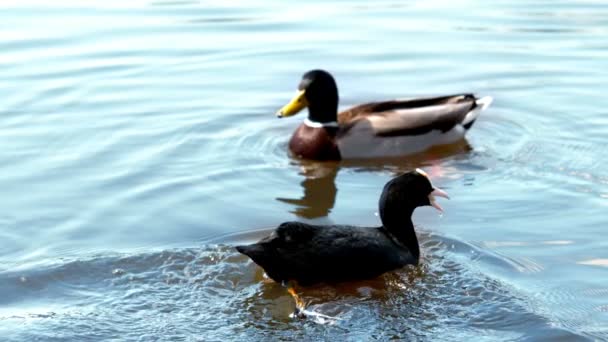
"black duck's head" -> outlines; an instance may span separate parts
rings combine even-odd
[[[427,174],[418,168],[414,171],[405,173],[391,180],[385,185],[379,202],[380,214],[383,221],[388,219],[393,220],[399,217],[403,217],[405,213],[410,216],[416,207],[425,206],[432,206],[441,212],[444,210],[441,207],[435,200],[435,196],[449,198],[446,192],[433,186]]]
[[[323,123],[335,122],[337,119],[337,113],[339,97],[336,83],[332,75],[326,71],[322,70],[311,70],[303,75],[302,79],[298,87],[298,91],[295,97],[286,105],[277,112],[277,117],[281,118],[291,116],[296,114],[306,107],[310,108],[308,119],[314,122]]]

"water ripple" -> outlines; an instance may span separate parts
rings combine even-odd
[[[1,81],[0,136],[0,184],[3,215],[0,219],[0,335],[9,339],[175,339],[214,336],[218,339],[307,339],[311,336],[357,340],[409,337],[422,340],[445,336],[454,339],[518,340],[523,339],[606,339],[605,240],[608,179],[605,148],[607,59],[606,22],[608,8],[603,1],[496,1],[491,3],[431,1],[325,2],[315,0],[295,6],[270,0],[254,3],[175,0],[59,2],[27,0],[7,2],[0,14]],[[315,311],[341,317],[333,326],[289,320],[292,302],[281,287],[264,282],[259,269],[224,245],[193,248],[204,241],[230,243],[257,239],[266,231],[247,231],[293,219],[371,225],[380,223],[374,214],[382,185],[394,174],[416,167],[425,167],[438,187],[446,188],[454,199],[445,203],[446,215],[440,219],[426,209],[417,210],[415,221],[437,233],[424,233],[425,266],[354,286],[316,288],[304,293]],[[341,108],[367,101],[468,91],[495,97],[495,104],[478,119],[464,142],[406,158],[330,163],[305,162],[288,156],[287,141],[303,116],[277,121],[272,114],[292,96],[302,72],[312,68],[328,68],[340,84]]]
[[[12,325],[13,329],[8,338],[92,338],[99,336],[119,335],[126,339],[160,334],[165,338],[180,338],[196,336],[202,328],[209,340],[226,336],[247,336],[251,338],[264,338],[269,328],[282,335],[303,338],[319,335],[330,336],[348,331],[355,336],[375,336],[382,339],[392,336],[428,337],[439,331],[463,338],[482,332],[500,329],[503,337],[521,338],[524,331],[530,336],[550,336],[575,337],[570,332],[553,327],[546,319],[536,313],[517,292],[502,283],[479,274],[452,259],[445,251],[446,242],[443,238],[423,233],[422,244],[426,260],[423,266],[386,275],[378,279],[335,286],[318,286],[302,290],[302,296],[309,304],[309,310],[340,318],[332,325],[322,329],[317,325],[290,319],[289,314],[293,307],[292,300],[281,286],[264,279],[258,267],[226,245],[209,245],[199,249],[166,250],[152,253],[95,257],[65,262],[51,267],[3,274],[3,285],[14,295],[4,298],[3,303],[16,302],[25,303],[24,298],[36,295],[47,309],[43,312],[21,303],[20,315],[1,311],[1,326]],[[370,316],[384,317],[382,320],[370,320]],[[233,240],[243,240],[236,235]]]

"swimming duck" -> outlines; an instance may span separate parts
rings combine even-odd
[[[433,186],[428,176],[424,171],[417,169],[394,178],[385,185],[379,201],[379,210],[382,226],[373,228],[339,225],[314,225],[298,222],[284,222],[272,233],[255,244],[236,246],[237,251],[248,256],[257,264],[263,268],[268,276],[276,282],[287,283],[294,281],[303,286],[323,282],[337,282],[368,279],[376,277],[386,272],[397,269],[409,264],[417,265],[420,257],[420,249],[411,216],[416,207],[431,205],[442,212],[441,206],[435,201],[435,196],[448,198],[447,192]]]
[[[471,127],[481,111],[487,108],[492,102],[492,97],[477,98],[472,94],[464,94],[436,97],[392,100],[358,105],[338,114],[338,105],[339,99],[337,86],[332,74],[323,70],[311,70],[303,75],[296,96],[276,113],[279,118],[293,116],[308,106],[309,115],[293,134],[289,143],[289,149],[298,157],[317,160],[334,160],[399,156],[421,152],[433,146],[450,144],[460,140]]]

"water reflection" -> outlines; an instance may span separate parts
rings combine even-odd
[[[301,218],[314,219],[328,216],[334,206],[338,189],[335,183],[336,176],[341,168],[350,168],[360,171],[389,171],[395,175],[419,167],[425,167],[442,163],[449,159],[455,159],[466,155],[473,150],[465,139],[454,144],[432,148],[425,152],[405,157],[393,158],[380,158],[360,160],[349,160],[338,162],[323,162],[295,159],[291,161],[300,167],[299,174],[305,177],[300,184],[304,190],[301,198],[276,198],[278,201],[291,204],[296,207],[290,212]]]
[[[290,212],[302,218],[311,219],[328,216],[335,203],[337,192],[335,181],[339,168],[339,163],[335,162],[318,162],[301,160],[297,161],[300,165],[300,174],[304,176],[304,180],[300,184],[303,189],[303,193],[302,197],[298,199],[282,198],[277,198],[278,201],[294,205],[296,208]]]

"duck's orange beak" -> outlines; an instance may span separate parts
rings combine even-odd
[[[291,116],[296,114],[309,105],[305,96],[305,90],[299,90],[294,98],[287,104],[283,107],[276,113],[277,117],[281,118]]]

